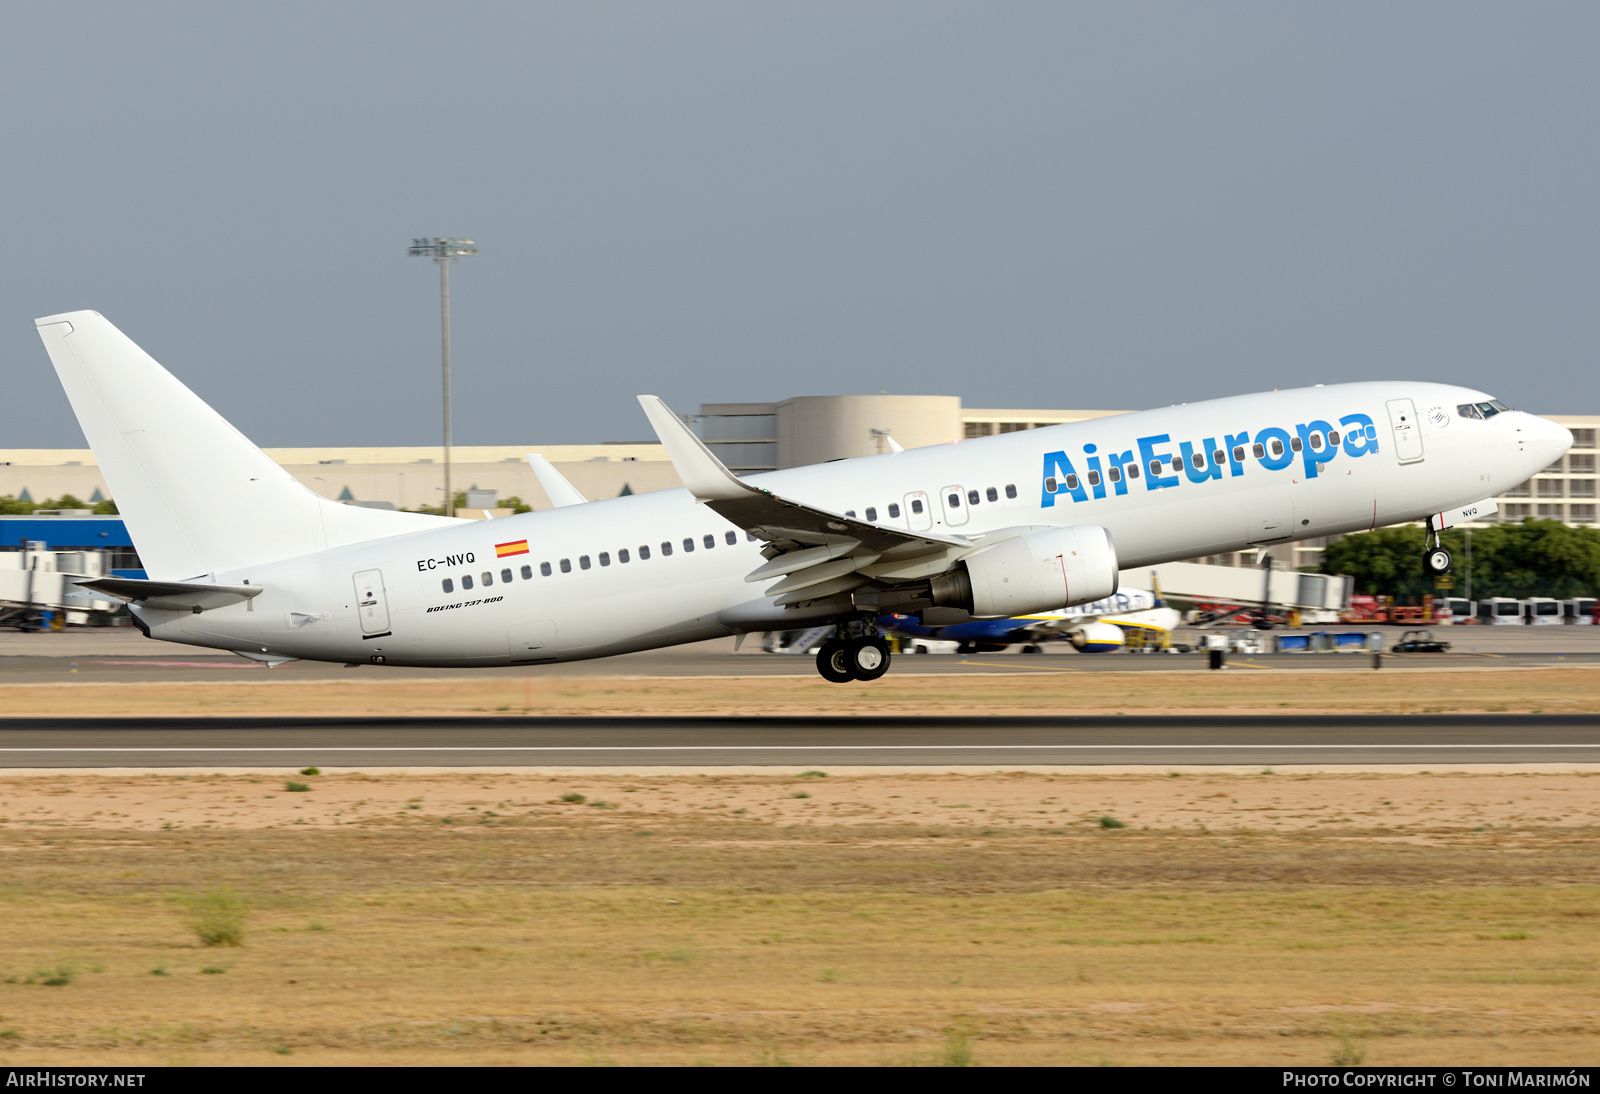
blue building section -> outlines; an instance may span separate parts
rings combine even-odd
[[[69,516],[55,517],[24,515],[0,516],[0,550],[17,551],[31,543],[42,544],[42,549],[52,551],[109,551],[115,556],[107,570],[115,576],[145,578],[145,572],[140,566],[132,542],[122,518],[115,516]]]

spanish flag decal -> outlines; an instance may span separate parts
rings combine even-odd
[[[529,553],[528,542],[525,540],[496,544],[496,553],[499,558]]]

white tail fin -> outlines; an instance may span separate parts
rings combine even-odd
[[[452,522],[445,518],[349,506],[322,498],[303,486],[102,316],[89,310],[37,319],[37,328],[150,578],[186,580],[356,542],[377,539]]]

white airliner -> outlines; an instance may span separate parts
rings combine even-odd
[[[593,658],[730,635],[832,622],[838,633],[817,654],[820,674],[835,682],[876,679],[888,669],[889,652],[873,621],[881,614],[955,609],[976,618],[1032,615],[1099,600],[1116,592],[1118,570],[1427,518],[1433,530],[1494,511],[1490,498],[1557,460],[1573,441],[1568,430],[1469,389],[1435,383],[1371,382],[1241,396],[737,478],[655,397],[639,400],[686,487],[480,522],[343,506],[309,492],[97,312],[83,311],[37,319],[37,327],[151,579],[101,579],[81,584],[128,601],[135,621],[151,638],[230,651],[271,664],[295,659],[415,666],[506,666]],[[1441,573],[1451,561],[1437,541],[1420,565]]]

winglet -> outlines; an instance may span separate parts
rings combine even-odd
[[[561,475],[545,457],[537,453],[526,453],[525,457],[541,486],[554,507],[562,507],[587,503],[587,499]]]
[[[764,492],[741,482],[666,405],[660,398],[652,395],[639,395],[638,400],[680,478],[696,499],[703,502],[712,501],[736,500]]]
[[[886,434],[885,439],[893,454],[899,454],[905,450],[892,436]]]

